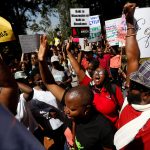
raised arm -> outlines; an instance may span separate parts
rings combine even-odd
[[[33,93],[34,93],[33,89],[29,86],[23,83],[19,82],[17,82],[19,89],[23,92],[23,96],[26,101],[30,101],[33,97]]]
[[[0,57],[0,103],[4,105],[15,115],[16,113],[16,111],[18,103],[18,97],[19,95],[18,88],[17,84],[15,80],[11,74],[9,70]]]
[[[71,64],[76,73],[78,77],[80,83],[82,81],[85,75],[85,74],[84,70],[83,70],[78,62],[69,50],[70,48],[70,43],[71,42],[67,43],[66,51]]]
[[[51,91],[54,96],[55,96],[57,100],[61,101],[63,97],[65,90],[56,84],[52,74],[51,73],[48,67],[46,60],[47,44],[47,39],[46,35],[44,35],[40,37],[40,46],[38,54],[39,64],[40,73],[42,78],[43,82],[48,90]]]
[[[124,12],[126,17],[127,27],[126,45],[127,64],[127,86],[129,83],[129,77],[130,73],[131,73],[138,70],[139,66],[140,53],[138,45],[136,38],[136,33],[134,23],[134,13],[136,5],[135,3],[127,3],[124,7]]]

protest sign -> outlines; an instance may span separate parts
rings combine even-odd
[[[79,38],[73,38],[73,42],[78,43],[79,43]]]
[[[149,16],[150,12],[150,8],[148,7],[146,8],[136,8],[134,16],[136,21],[135,22],[137,30],[137,36],[136,36],[138,43],[140,49],[141,57],[142,58],[150,57],[150,14]]]
[[[90,36],[89,35],[89,27],[75,27],[77,28],[73,27],[72,30],[72,36],[75,37],[82,38]]]
[[[99,17],[100,16],[96,15],[94,16],[90,16],[89,18],[89,22],[90,34],[88,40],[88,42],[91,42],[89,43],[93,42],[97,42],[101,40],[101,27]]]
[[[84,38],[79,38],[79,45],[81,46],[81,50],[84,50]]]
[[[34,35],[19,35],[19,40],[21,45],[22,51],[22,53],[29,53],[34,52],[39,49],[40,41],[40,35],[38,34]]]
[[[118,30],[118,37],[119,47],[121,47],[125,46],[126,37],[127,31],[127,29],[125,16],[124,13],[121,18],[121,22],[119,24],[117,28]]]
[[[89,27],[89,8],[71,8],[70,11],[71,23],[71,27]]]
[[[0,18],[0,42],[6,42],[15,40],[15,38],[11,25],[8,21],[1,17]]]
[[[107,40],[111,47],[112,46],[119,45],[118,38],[118,28],[117,30],[119,23],[120,25],[121,19],[122,18],[118,18],[114,19],[105,21],[106,35]]]

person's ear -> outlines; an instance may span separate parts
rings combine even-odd
[[[87,115],[91,108],[91,105],[88,105],[86,106],[85,115]]]
[[[149,102],[150,104],[149,98],[150,100],[150,92],[143,92],[141,96],[142,96],[143,101],[148,104]]]

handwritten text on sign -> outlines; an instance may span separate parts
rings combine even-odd
[[[107,40],[110,45],[110,46],[119,45],[118,36],[118,25],[120,24],[121,20],[121,18],[118,18],[114,19],[105,21],[106,32],[106,36]]]
[[[38,34],[34,35],[19,35],[19,39],[21,46],[23,54],[24,53],[29,53],[34,52],[39,49],[40,41],[40,35]]]
[[[89,42],[96,42],[101,40],[100,35],[101,37],[101,29],[100,20],[98,15],[94,15],[96,16],[90,16],[89,19],[90,35],[88,39]]]
[[[150,57],[150,14],[149,16],[150,12],[150,8],[136,8],[134,18],[135,16],[136,21],[137,35],[137,39],[141,54],[141,58],[143,58]]]

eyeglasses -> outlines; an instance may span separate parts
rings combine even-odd
[[[102,70],[100,71],[94,71],[94,74],[92,75],[104,75],[104,71]]]

